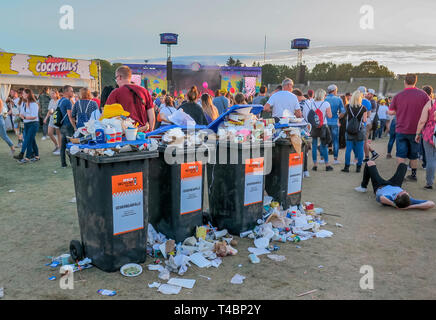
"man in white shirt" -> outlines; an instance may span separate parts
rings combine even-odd
[[[296,117],[301,118],[302,114],[299,103],[298,99],[295,94],[292,93],[294,84],[292,80],[287,78],[282,81],[282,91],[279,91],[273,94],[265,105],[264,107],[264,111],[268,112],[272,110],[272,117],[283,117],[284,110],[288,110],[290,114],[294,114]]]

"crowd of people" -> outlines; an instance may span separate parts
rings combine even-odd
[[[98,120],[102,114],[105,105],[120,103],[138,125],[138,130],[144,132],[171,124],[170,115],[180,109],[192,117],[198,125],[207,125],[214,121],[231,106],[241,104],[260,104],[264,106],[261,117],[279,119],[286,114],[305,119],[311,126],[312,143],[305,146],[304,152],[306,160],[311,149],[313,165],[312,170],[317,172],[319,164],[324,164],[326,171],[333,171],[333,165],[339,164],[339,150],[345,147],[345,161],[342,172],[348,173],[352,165],[356,165],[356,172],[360,172],[364,163],[378,159],[379,153],[373,148],[372,141],[389,135],[387,147],[387,158],[392,158],[391,153],[395,142],[397,163],[407,163],[411,170],[408,180],[417,181],[416,174],[419,158],[426,169],[426,189],[432,189],[436,167],[435,130],[436,107],[433,90],[429,85],[421,89],[416,88],[417,76],[409,73],[405,79],[405,89],[392,98],[376,96],[375,90],[361,86],[354,92],[338,96],[338,87],[333,84],[324,89],[310,90],[305,93],[295,87],[292,79],[286,79],[269,94],[266,86],[261,86],[259,91],[254,96],[241,93],[232,94],[226,90],[217,90],[213,96],[207,92],[202,93],[195,85],[184,95],[172,96],[163,89],[159,96],[133,83],[131,70],[126,66],[121,66],[115,71],[116,88],[106,86],[100,94],[83,87],[76,93],[71,86],[65,86],[59,91],[55,88],[44,88],[36,98],[32,90],[25,88],[11,90],[4,109],[4,117],[0,117],[0,135],[9,146],[13,155],[16,148],[21,148],[20,152],[13,157],[21,163],[34,162],[40,159],[36,134],[40,126],[42,127],[42,140],[50,139],[54,146],[53,155],[60,155],[62,168],[67,166],[65,154],[66,145],[76,129],[91,119]],[[18,140],[18,146],[14,145],[6,133],[4,121],[5,117],[10,117]],[[53,114],[58,107],[62,115],[62,124],[58,128],[53,121]],[[305,160],[304,177],[310,177]],[[354,160],[350,159],[354,152]],[[329,160],[331,154],[333,159]]]

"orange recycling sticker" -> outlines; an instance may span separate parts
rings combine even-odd
[[[202,177],[202,164],[201,160],[196,162],[186,163],[181,164],[181,177],[182,181],[184,179],[198,177]]]
[[[143,172],[137,172],[135,173],[131,173],[122,175],[112,176],[112,194],[117,194],[135,191],[143,191]]]
[[[264,167],[264,158],[262,157],[260,158],[246,159],[245,162],[245,174],[263,173]]]
[[[289,166],[303,165],[303,153],[300,154],[296,153],[292,153],[290,154],[289,155]]]

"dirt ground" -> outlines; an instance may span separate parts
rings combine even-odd
[[[41,159],[38,163],[21,165],[11,159],[5,142],[0,141],[0,287],[4,287],[4,299],[248,299],[436,299],[436,252],[434,248],[436,241],[436,209],[424,212],[414,211],[399,211],[381,206],[375,202],[373,193],[359,194],[352,189],[360,184],[361,175],[354,172],[354,166],[349,174],[341,173],[342,165],[336,166],[334,172],[327,172],[320,166],[318,172],[310,171],[311,178],[304,179],[303,200],[313,202],[327,212],[341,216],[325,216],[328,225],[323,228],[334,232],[334,237],[327,239],[314,239],[298,243],[301,248],[291,243],[281,244],[277,254],[286,256],[285,262],[275,262],[262,255],[260,264],[249,263],[247,247],[253,246],[252,240],[242,239],[237,246],[238,256],[224,258],[220,268],[199,269],[193,265],[183,277],[197,280],[193,289],[183,289],[178,296],[166,296],[147,286],[150,282],[159,281],[157,271],[146,271],[146,265],[152,262],[149,258],[144,265],[144,272],[136,278],[124,278],[119,272],[108,273],[92,268],[75,275],[74,290],[61,290],[58,280],[48,281],[49,276],[55,275],[59,279],[59,270],[45,266],[49,261],[46,256],[55,256],[68,252],[70,240],[80,238],[76,205],[69,202],[75,195],[71,168],[61,169],[59,157],[51,155],[53,144],[48,141],[42,141],[38,135]],[[415,198],[436,200],[436,192],[423,190],[425,170],[418,169],[418,182],[407,182],[403,185]],[[388,178],[396,169],[395,159],[386,160],[386,138],[375,143],[376,150],[382,155],[377,162],[382,175]],[[359,269],[364,265],[371,265],[374,271],[374,290],[362,290],[358,284],[362,276]],[[99,289],[109,289],[118,291],[116,297],[102,297],[95,292]],[[242,285],[231,284],[230,279],[237,273],[247,277]],[[315,293],[301,297],[296,295],[318,288]],[[344,161],[344,150],[340,150],[340,161]],[[210,281],[198,275],[210,276]],[[336,227],[335,223],[343,224],[343,228]],[[16,193],[8,193],[12,188]]]

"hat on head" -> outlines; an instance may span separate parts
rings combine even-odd
[[[338,88],[335,84],[331,84],[333,85],[329,85],[327,89],[327,90],[329,93],[334,91],[339,89]]]
[[[180,93],[178,97],[179,98],[184,99],[184,94],[182,93]]]
[[[218,91],[222,94],[226,94],[227,92],[227,90],[225,89],[221,89]]]
[[[375,90],[373,89],[368,89],[368,93],[375,95]]]
[[[366,92],[367,94],[367,88],[363,86],[361,86],[356,90],[360,91],[365,94]]]
[[[102,120],[106,118],[111,118],[119,116],[126,116],[126,117],[130,115],[130,113],[124,110],[122,106],[119,104],[113,104],[109,105],[105,105],[104,108],[103,113],[99,120]]]

